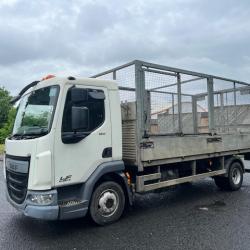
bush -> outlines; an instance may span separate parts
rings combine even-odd
[[[7,120],[2,128],[0,128],[0,144],[3,144],[5,140],[5,138],[9,136],[11,134],[13,127],[16,114],[16,109],[13,107],[11,107],[11,109],[9,111]]]
[[[4,145],[0,144],[0,155],[3,154],[4,150]]]
[[[11,133],[13,126],[16,113],[16,110],[10,103],[11,98],[10,94],[5,88],[1,87],[0,88],[0,144],[4,143],[6,137],[11,134]]]
[[[10,103],[11,97],[8,91],[4,88],[1,88],[0,86],[0,128],[3,128],[8,119],[8,115],[11,108],[11,104]]]

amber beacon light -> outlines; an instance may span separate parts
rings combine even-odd
[[[55,77],[55,75],[52,75],[50,74],[42,78],[42,80],[47,80]]]

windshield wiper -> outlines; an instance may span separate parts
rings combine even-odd
[[[39,137],[47,134],[48,132],[48,130],[44,131],[40,131],[39,133],[33,133],[35,132],[29,133],[17,133],[10,136],[9,139],[19,139],[17,140],[26,139],[31,139]]]

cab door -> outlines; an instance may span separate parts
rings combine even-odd
[[[74,86],[67,86],[64,92],[64,97],[61,103],[61,109],[56,128],[54,150],[54,156],[55,176],[54,181],[56,186],[66,185],[85,182],[88,178],[101,163],[111,161],[112,157],[111,123],[109,107],[109,96],[106,88],[97,86],[74,85]]]

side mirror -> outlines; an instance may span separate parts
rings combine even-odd
[[[72,130],[75,131],[82,129],[88,129],[89,125],[89,109],[86,107],[79,107],[73,106],[72,109]]]

